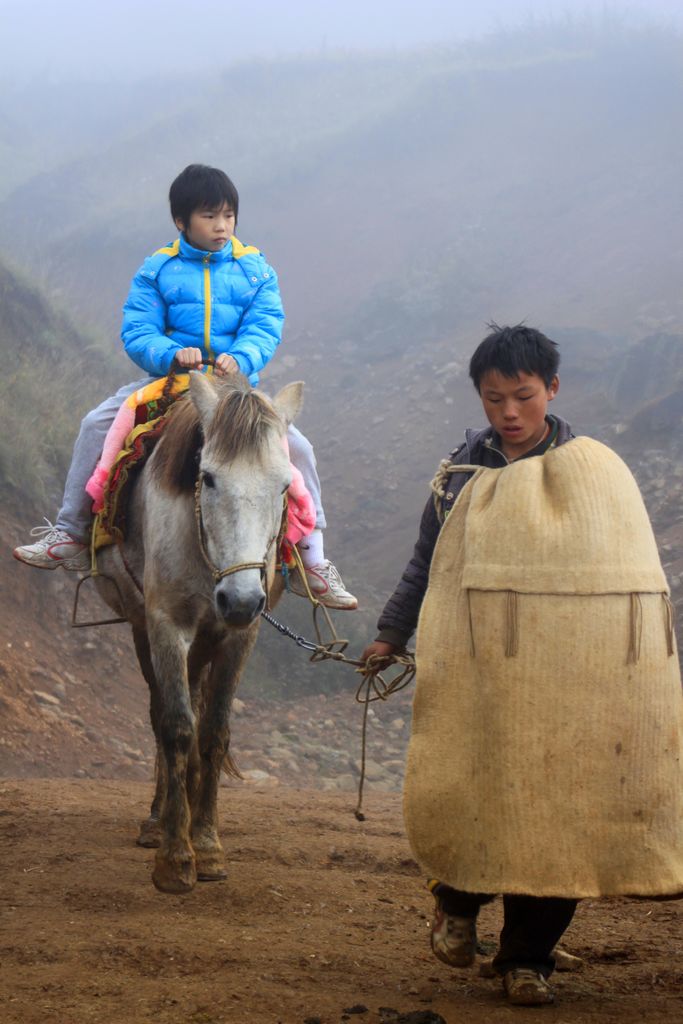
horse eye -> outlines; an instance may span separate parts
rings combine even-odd
[[[209,488],[215,488],[215,480],[213,475],[208,472],[204,472],[202,476],[204,485]]]

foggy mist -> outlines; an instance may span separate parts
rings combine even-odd
[[[195,6],[176,0],[152,0],[145,4],[124,0],[102,6],[81,0],[39,0],[29,5],[12,0],[0,0],[0,36],[4,42],[0,80],[112,78],[144,78],[158,73],[205,77],[218,73],[234,63],[250,59],[336,51],[406,50],[426,46],[445,46],[487,33],[555,19],[570,25],[587,14],[600,20],[613,18],[677,25],[683,24],[683,9],[677,0],[638,0],[614,2],[607,0],[480,0],[475,4],[468,0],[339,0],[264,0],[255,7],[213,0]]]

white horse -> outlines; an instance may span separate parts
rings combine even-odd
[[[139,663],[150,690],[151,719],[157,743],[157,786],[149,817],[140,828],[139,845],[158,846],[152,881],[163,892],[182,893],[192,889],[197,879],[225,878],[224,856],[217,829],[217,793],[221,766],[229,766],[229,717],[232,698],[244,663],[256,639],[260,614],[266,605],[274,579],[277,541],[283,519],[291,469],[282,438],[302,406],[303,384],[295,383],[283,388],[272,402],[237,375],[218,380],[193,371],[188,396],[176,402],[159,442],[141,473],[130,500],[126,542],[101,552],[99,570],[111,579],[96,577],[98,588],[108,604],[131,623]]]

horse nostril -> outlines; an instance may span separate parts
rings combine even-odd
[[[256,591],[241,593],[232,587],[221,584],[215,590],[215,607],[218,615],[229,625],[239,627],[245,627],[249,625],[258,617],[265,606],[266,598],[260,586]]]

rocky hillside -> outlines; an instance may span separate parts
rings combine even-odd
[[[11,496],[29,509],[32,517],[43,505],[47,513],[58,499],[80,417],[91,407],[91,394],[98,387],[114,388],[116,377],[112,359],[53,302],[49,301],[24,274],[10,269],[0,257],[0,348],[3,353],[3,370],[0,376],[0,482],[5,500]]]

